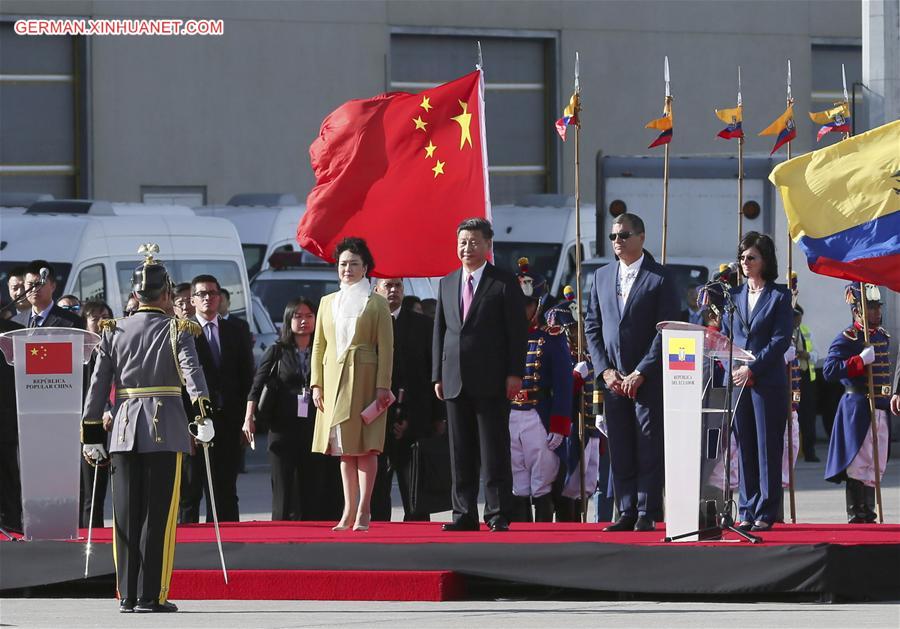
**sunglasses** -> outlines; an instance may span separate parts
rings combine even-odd
[[[81,309],[80,305],[75,304],[77,305],[69,305],[59,306],[61,309],[72,312],[79,312]]]
[[[742,261],[751,262],[757,259],[757,257],[753,255],[749,254],[745,254],[747,255],[741,255],[739,259]]]
[[[631,231],[621,231],[616,233],[609,233],[608,237],[610,241],[614,241],[617,239],[623,240],[623,241],[628,239],[634,235]]]

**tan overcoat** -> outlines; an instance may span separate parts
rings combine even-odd
[[[342,356],[336,356],[336,332],[331,308],[337,292],[322,297],[319,308],[312,352],[311,387],[320,386],[323,392],[324,412],[317,413],[312,446],[312,452],[327,453],[330,432],[333,426],[341,425],[341,444],[345,455],[359,455],[383,451],[386,426],[386,411],[366,426],[361,418],[361,411],[375,400],[376,388],[391,389],[393,357],[393,324],[387,300],[374,292],[369,298],[359,318],[351,344]]]

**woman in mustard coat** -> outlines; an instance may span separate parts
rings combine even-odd
[[[320,303],[312,352],[311,381],[313,401],[318,410],[311,450],[341,457],[341,473],[344,496],[344,510],[341,520],[333,530],[367,530],[371,519],[370,506],[377,468],[377,457],[383,450],[386,428],[386,410],[389,402],[393,359],[393,324],[387,300],[378,294],[371,293],[368,277],[374,267],[374,261],[365,241],[359,238],[346,238],[338,244],[334,256],[338,262],[340,290],[323,297]],[[376,400],[385,410],[367,425],[361,417],[362,411]]]

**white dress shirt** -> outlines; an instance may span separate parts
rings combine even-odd
[[[620,315],[624,310],[624,308],[644,258],[643,253],[641,257],[630,265],[626,264],[620,260],[617,272],[616,289]]]
[[[218,326],[219,322],[219,317],[218,313],[213,319],[207,319],[197,310],[195,314],[201,326],[208,341],[214,341],[221,353],[221,342],[220,342]]]

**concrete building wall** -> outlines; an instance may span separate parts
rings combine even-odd
[[[803,113],[809,108],[811,43],[825,39],[858,42],[861,31],[860,0],[721,2],[704,1],[588,2],[534,1],[435,2],[379,1],[341,2],[164,2],[4,0],[2,15],[223,18],[223,37],[94,37],[90,42],[91,133],[93,197],[125,201],[140,200],[140,186],[206,185],[209,203],[223,202],[239,191],[284,191],[304,198],[313,182],[307,151],[325,115],[346,100],[374,95],[387,89],[391,27],[413,27],[450,33],[471,34],[536,30],[558,32],[558,100],[564,104],[570,93],[575,50],[580,52],[583,101],[582,172],[585,200],[594,198],[594,158],[598,152],[619,155],[657,154],[645,148],[655,135],[642,125],[659,115],[663,102],[663,56],[669,56],[676,117],[672,155],[733,155],[737,145],[714,137],[721,126],[712,109],[735,106],[737,64],[742,66],[747,155],[767,155],[773,140],[755,135],[784,109],[786,59],[791,58],[798,125],[808,125]],[[573,157],[570,145],[549,148],[563,151],[562,178],[565,193],[572,191]],[[795,152],[810,150],[809,134],[799,133]],[[485,58],[486,80],[491,81],[491,58]]]

